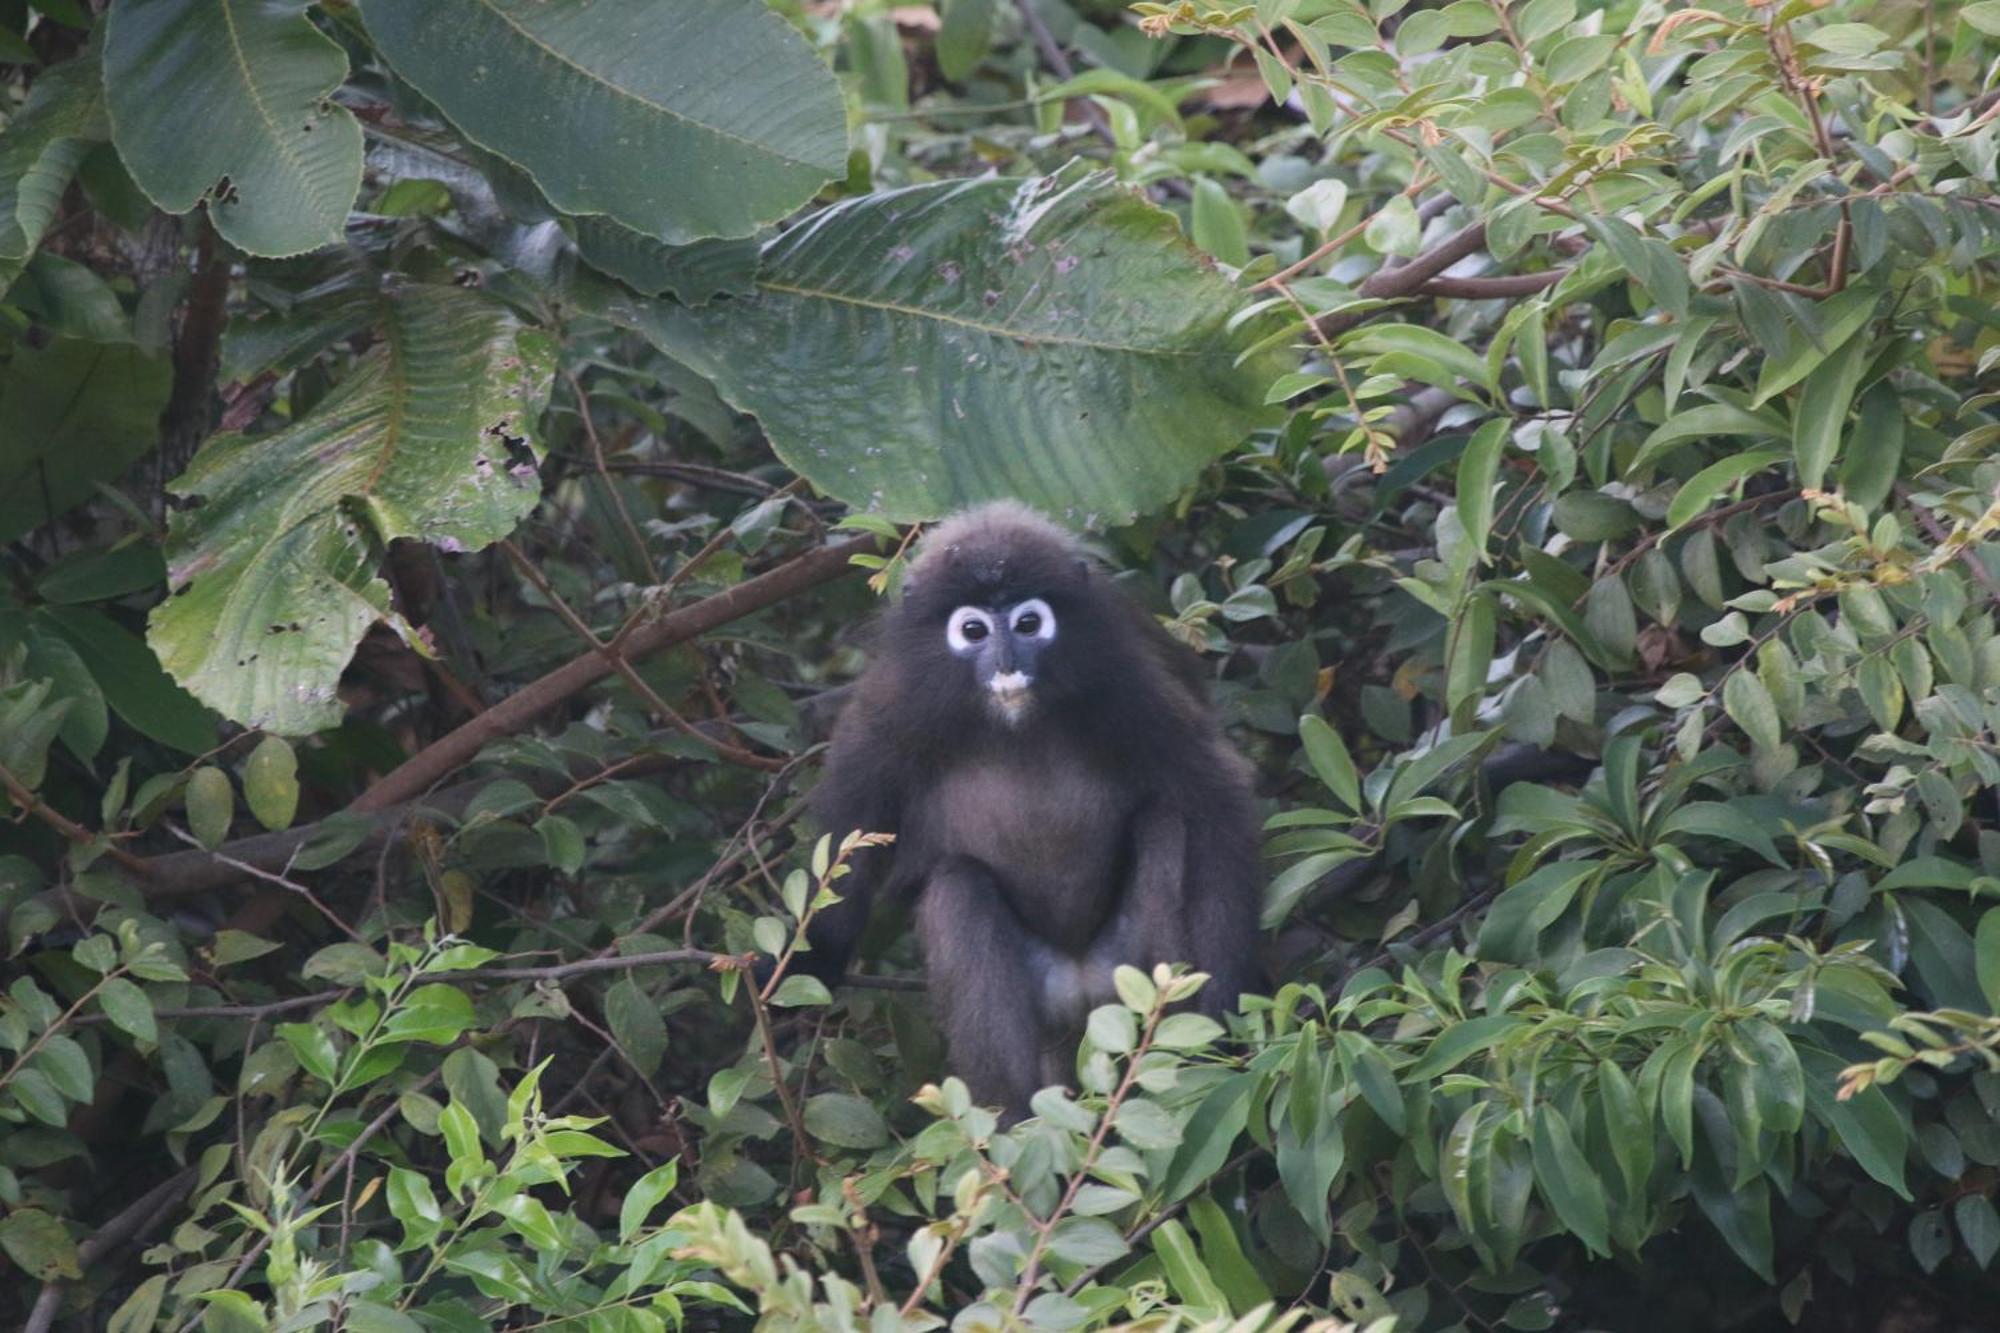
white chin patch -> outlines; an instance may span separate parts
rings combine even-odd
[[[991,702],[997,714],[1010,724],[1018,722],[1027,713],[1030,697],[1029,692],[1030,678],[1024,673],[1016,671],[995,674],[990,680]]]

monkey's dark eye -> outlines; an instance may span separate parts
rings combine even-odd
[[[1009,622],[1015,635],[1045,642],[1054,638],[1056,627],[1056,618],[1048,604],[1040,598],[1034,598],[1016,605],[1011,609]]]
[[[953,611],[947,623],[947,640],[950,647],[955,653],[965,653],[989,637],[994,630],[994,622],[986,612],[976,607],[962,606]]]

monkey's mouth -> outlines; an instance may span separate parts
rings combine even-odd
[[[992,706],[1001,719],[1011,725],[1019,722],[1027,713],[1030,702],[1030,677],[1019,671],[995,673],[989,682]]]

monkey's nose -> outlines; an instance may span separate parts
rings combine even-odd
[[[989,686],[996,704],[1010,714],[1017,712],[1027,701],[1031,678],[1020,670],[996,672],[990,679]]]

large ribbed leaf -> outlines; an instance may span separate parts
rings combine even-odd
[[[870,196],[828,209],[766,247],[754,297],[714,301],[698,310],[621,298],[606,309],[712,380],[731,404],[758,416],[781,458],[821,489],[852,504],[902,520],[926,520],[970,502],[1007,495],[1031,502],[1079,526],[1122,522],[1171,498],[1260,419],[1266,387],[1284,367],[1278,353],[1236,362],[1251,333],[1229,327],[1239,294],[1179,232],[1173,218],[1102,174],[1067,169],[1052,178],[947,182]]]
[[[663,242],[746,236],[787,215],[846,170],[846,119],[838,84],[806,41],[760,0],[364,0],[364,18],[378,48],[398,73],[433,101],[468,138],[524,167],[556,206],[573,214],[603,214]]]
[[[104,43],[104,78],[114,141],[131,176],[161,208],[181,214],[206,199],[214,226],[229,242],[255,255],[285,256],[338,243],[360,184],[363,160],[362,135],[351,113],[327,100],[348,73],[345,53],[305,18],[306,0],[112,0]]]
[[[95,60],[79,59],[49,69],[37,78],[28,104],[8,122],[0,139],[0,260],[24,260],[31,254],[54,217],[62,195],[84,154],[104,133],[99,71]]]
[[[173,489],[200,502],[174,516],[168,539],[170,597],[151,616],[149,640],[166,668],[202,701],[243,724],[294,735],[339,721],[335,689],[341,671],[369,625],[390,614],[388,588],[376,573],[385,544],[397,538],[421,539],[448,551],[476,550],[507,534],[539,499],[533,426],[553,368],[547,345],[486,299],[458,289],[420,286],[384,303],[382,341],[308,417],[271,436],[226,434],[211,438]]]

